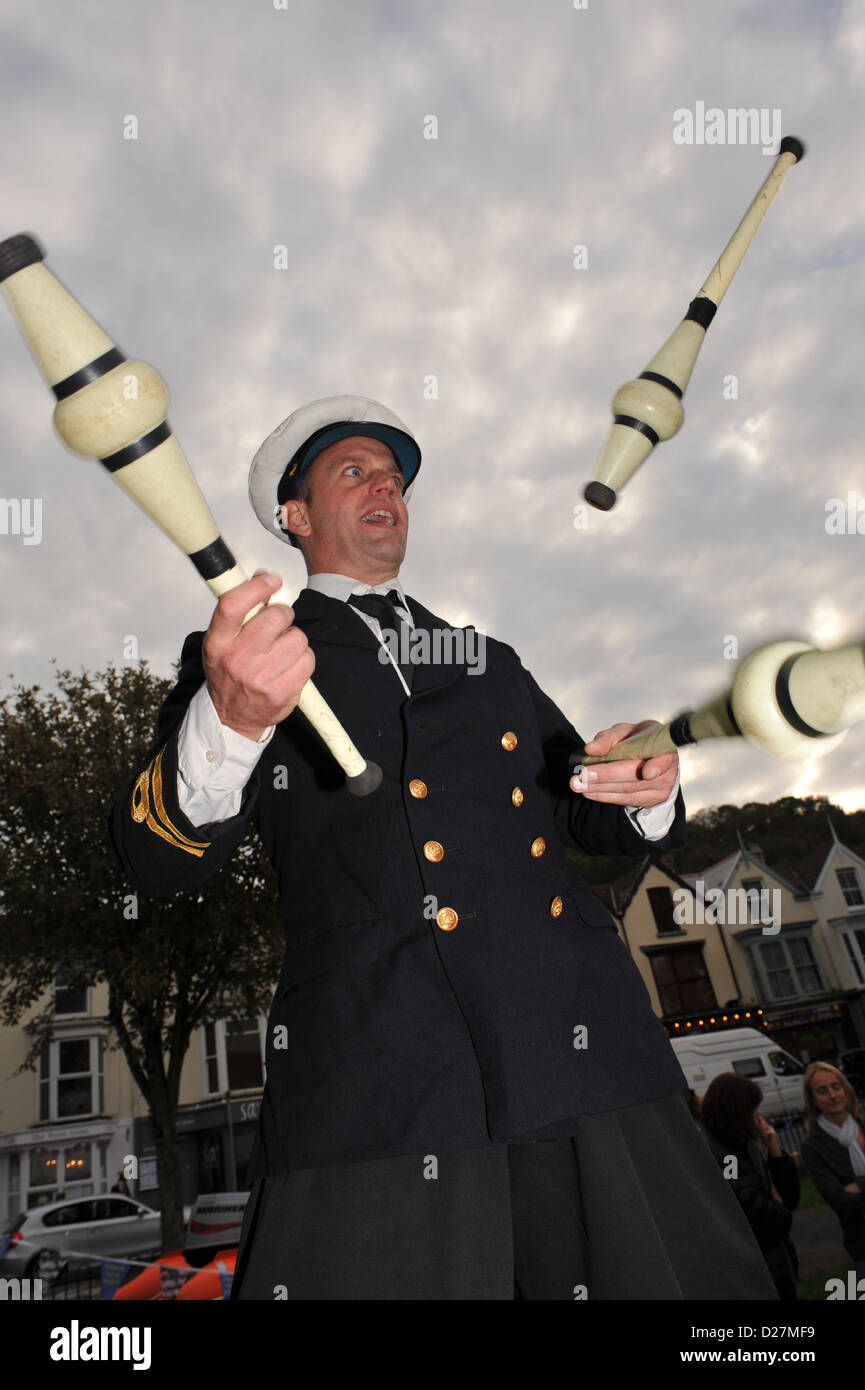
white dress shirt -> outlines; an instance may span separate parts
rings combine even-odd
[[[204,683],[193,696],[179,731],[177,788],[180,809],[195,827],[226,820],[238,813],[244,787],[274,732],[273,725],[255,742],[221,723]],[[354,578],[340,574],[321,573],[308,576],[306,587],[347,602],[352,593],[375,593],[385,595],[394,588],[403,599],[398,613],[410,627],[414,626],[400,579],[396,577],[374,587],[362,585]],[[666,801],[654,807],[624,808],[634,827],[648,840],[663,839],[674,820],[674,806],[680,782],[678,774],[674,786]],[[380,624],[370,615],[355,609],[385,649],[397,677],[409,692],[389,645],[383,641]]]

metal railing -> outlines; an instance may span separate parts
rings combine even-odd
[[[775,1129],[782,1152],[798,1159],[800,1168],[803,1168],[799,1155],[803,1143],[809,1132],[804,1111],[798,1110],[785,1115],[769,1117],[768,1122]]]
[[[58,1279],[43,1282],[42,1301],[101,1301],[101,1280],[100,1267],[95,1265],[74,1271],[62,1272]]]

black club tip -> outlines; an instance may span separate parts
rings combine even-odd
[[[367,761],[365,769],[359,774],[353,777],[346,777],[346,785],[352,796],[361,797],[367,796],[378,788],[382,781],[383,776],[381,768],[375,762]]]
[[[27,266],[44,261],[44,252],[34,237],[25,232],[11,237],[0,243],[0,282]]]
[[[593,480],[584,488],[584,498],[594,507],[603,511],[610,511],[615,504],[617,495],[615,490],[604,484]]]
[[[793,153],[797,162],[803,158],[805,153],[805,144],[795,136],[787,136],[782,139],[779,149],[779,155],[786,152]]]

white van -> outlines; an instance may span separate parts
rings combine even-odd
[[[703,1096],[714,1077],[725,1072],[735,1072],[756,1082],[763,1094],[759,1109],[766,1118],[804,1109],[802,1078],[805,1068],[801,1062],[783,1049],[770,1037],[754,1028],[745,1027],[717,1032],[694,1033],[672,1039],[671,1043],[690,1086],[699,1097]]]

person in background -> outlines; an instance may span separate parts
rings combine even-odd
[[[759,1113],[762,1093],[757,1083],[735,1073],[722,1073],[711,1082],[702,1101],[702,1121],[710,1147],[751,1225],[781,1300],[797,1300],[798,1256],[789,1235],[792,1225],[792,1214],[799,1202],[800,1186],[795,1160],[782,1152],[776,1132]]]
[[[685,1093],[685,1097],[688,1108],[694,1120],[699,1124],[701,1123],[702,1111],[701,1100],[693,1088],[688,1088]]]
[[[848,1079],[834,1065],[819,1061],[808,1065],[803,1078],[803,1090],[809,1133],[801,1148],[801,1156],[819,1193],[840,1219],[844,1246],[855,1263],[857,1279],[865,1277],[865,1125],[856,1095]]]
[[[111,1193],[118,1193],[130,1197],[133,1195],[129,1184],[124,1175],[123,1167],[118,1170],[117,1179],[110,1189]]]

